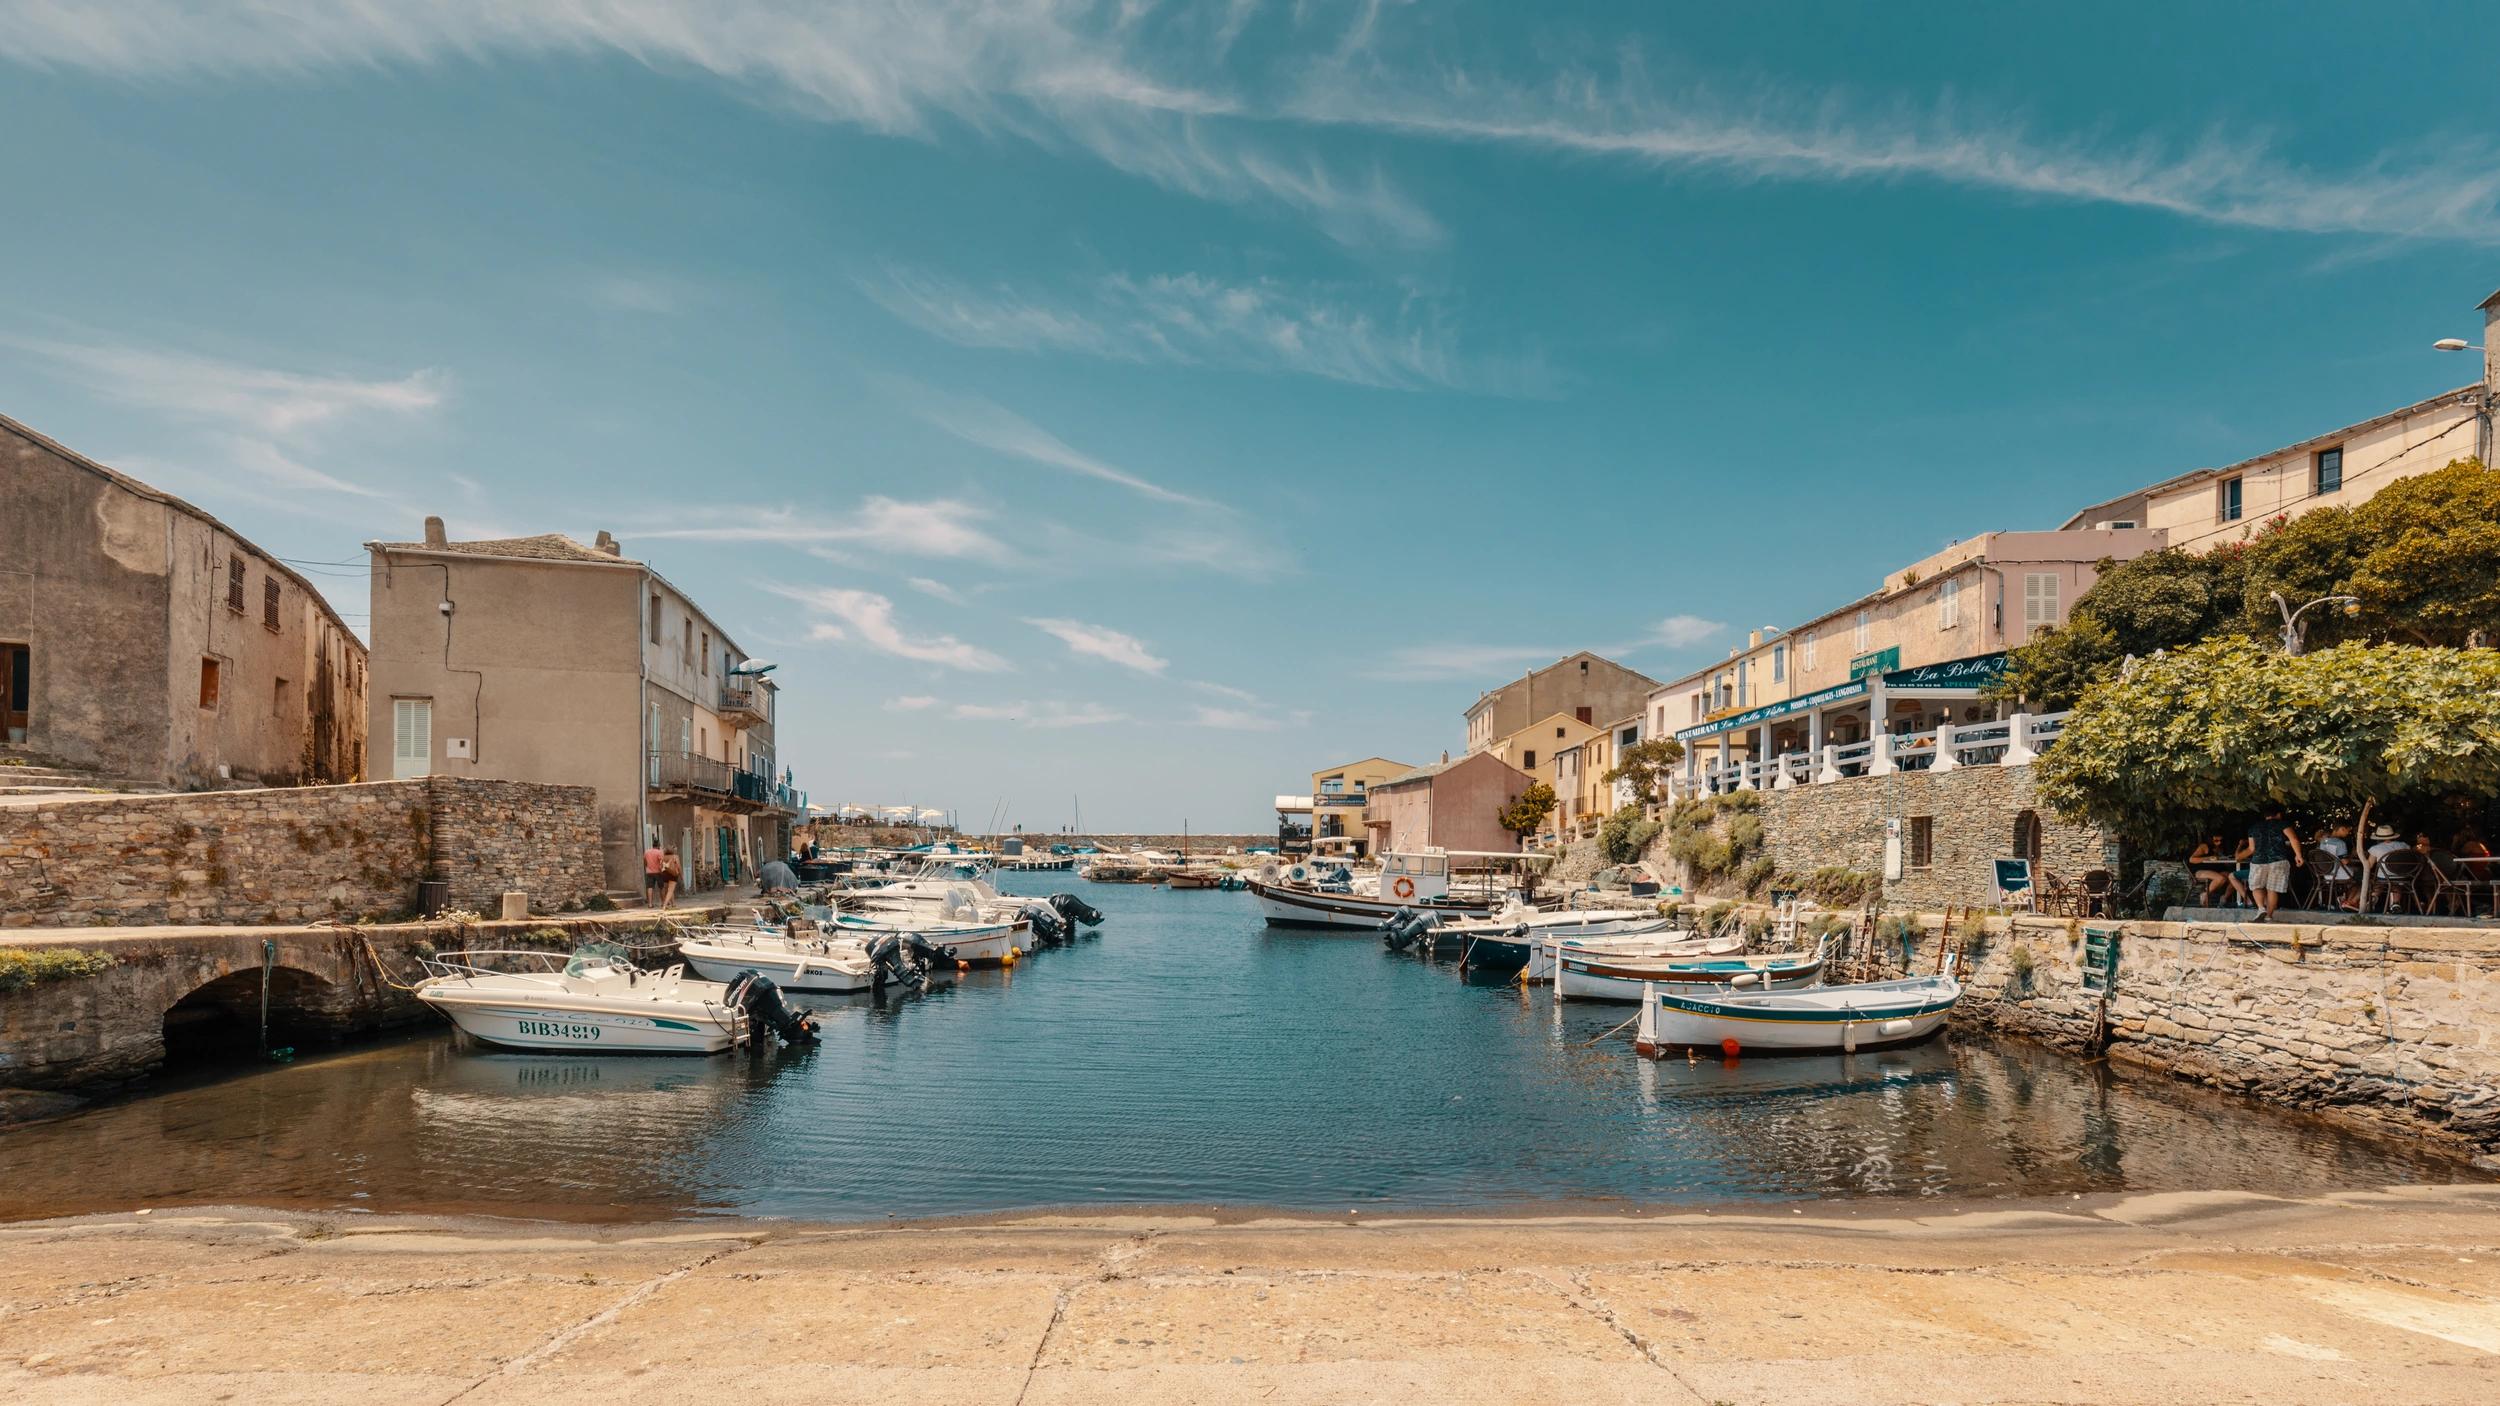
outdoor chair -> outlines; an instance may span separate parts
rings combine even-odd
[[[2454,854],[2436,850],[2427,859],[2420,881],[2423,913],[2452,912],[2460,916],[2471,916],[2473,881],[2468,871],[2457,865]]]
[[[2034,890],[2035,909],[2044,915],[2073,917],[2080,916],[2081,891],[2051,871],[2039,870]]]
[[[2392,913],[2421,912],[2421,889],[2426,863],[2420,854],[2408,850],[2388,854],[2378,861],[2378,870],[2372,881],[2372,899],[2381,911]]]
[[[2085,872],[2081,882],[2081,905],[2076,917],[2105,918],[2114,916],[2113,897],[2114,877],[2109,869],[2096,869]]]

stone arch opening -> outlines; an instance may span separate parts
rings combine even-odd
[[[166,1010],[163,1019],[164,1058],[171,1064],[257,1059],[261,1055],[260,1029],[263,968],[254,966],[236,970],[195,988]],[[338,1021],[329,1013],[340,995],[329,981],[298,968],[279,966],[268,969],[268,1041],[272,1048],[327,1042],[339,1034]]]
[[[2036,865],[2042,856],[2042,836],[2040,820],[2035,810],[2026,809],[2017,814],[2013,822],[2012,855],[2029,860]]]

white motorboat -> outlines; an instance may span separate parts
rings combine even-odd
[[[1820,981],[1825,959],[1823,952],[1766,954],[1718,958],[1672,958],[1604,957],[1574,954],[1567,946],[1560,957],[1555,982],[1557,999],[1637,1002],[1649,986],[1665,990],[1706,990],[1711,988],[1788,990],[1810,986]]]
[[[1411,853],[1393,852],[1383,855],[1376,896],[1355,892],[1350,876],[1340,882],[1313,882],[1308,879],[1296,883],[1285,873],[1267,866],[1248,884],[1270,926],[1331,929],[1377,933],[1401,913],[1432,912],[1457,917],[1484,917],[1497,905],[1490,899],[1459,899],[1450,893],[1451,855],[1436,848]]]
[[[1549,935],[1532,954],[1522,980],[1532,985],[1554,982],[1561,956],[1567,951],[1589,956],[1664,959],[1692,959],[1736,956],[1744,952],[1747,943],[1740,937],[1705,938],[1697,934],[1669,927],[1654,933],[1593,935],[1580,937]]]
[[[832,914],[833,932],[866,941],[885,934],[912,934],[944,952],[949,958],[965,964],[991,966],[1007,964],[1022,953],[1021,941],[1030,931],[1029,919],[1019,917],[1012,921],[950,920],[931,911],[906,909]]]
[[[464,1034],[486,1043],[516,1050],[627,1053],[715,1053],[746,1042],[751,1030],[749,1011],[720,983],[686,979],[682,965],[647,973],[615,957],[547,951],[476,951],[446,953],[421,960],[429,975],[413,990],[417,999],[448,1016]]]
[[[875,985],[875,970],[864,941],[849,937],[791,936],[779,930],[717,927],[687,930],[679,936],[678,949],[686,962],[707,979],[726,983],[749,969],[770,978],[782,990],[801,993],[846,995],[869,990]]]
[[[1519,971],[1529,966],[1537,949],[1570,938],[1642,936],[1667,932],[1673,921],[1654,908],[1541,911],[1530,907],[1515,897],[1501,909],[1484,918],[1439,917],[1429,928],[1417,931],[1395,923],[1384,929],[1384,938],[1395,951],[1415,942],[1427,943],[1435,954],[1457,953],[1469,968],[1488,972]]]
[[[1947,1021],[1962,992],[1961,982],[1949,972],[1936,975],[1787,992],[1683,991],[1655,988],[1643,1001],[1636,1047],[1645,1056],[1678,1049],[1800,1053],[1850,1053],[1913,1043],[1933,1036]]]

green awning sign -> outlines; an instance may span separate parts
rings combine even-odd
[[[1962,692],[1985,689],[1999,681],[2006,671],[2007,657],[2003,651],[1991,654],[1927,665],[1886,673],[1882,682],[1887,693]]]
[[[1852,657],[1849,667],[1849,678],[1854,681],[1869,675],[1897,669],[1900,663],[1900,650],[1897,645],[1884,649]]]

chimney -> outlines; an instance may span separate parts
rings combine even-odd
[[[596,549],[609,555],[621,557],[621,546],[608,530],[602,529],[597,532],[594,545]]]
[[[424,519],[424,542],[426,546],[439,547],[446,545],[447,539],[444,521],[440,516],[429,516]]]

